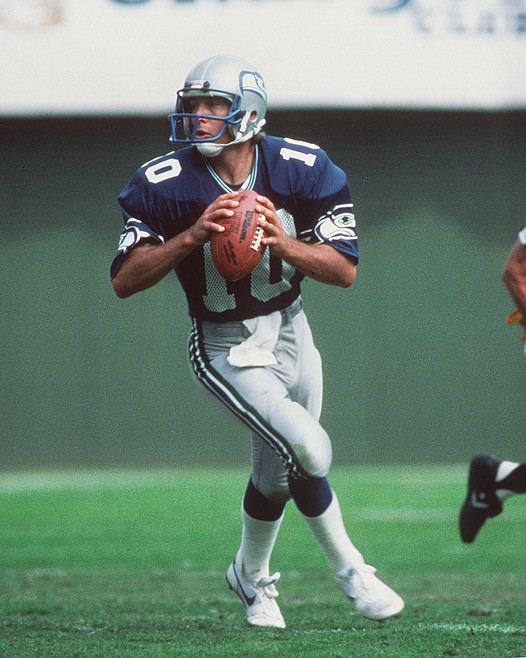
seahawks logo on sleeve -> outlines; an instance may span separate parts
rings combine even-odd
[[[119,240],[117,254],[121,255],[127,252],[136,246],[142,241],[146,240],[164,243],[164,238],[160,235],[156,233],[149,227],[138,219],[130,218],[127,222],[122,233]]]
[[[357,240],[357,236],[355,231],[356,223],[355,216],[353,212],[353,204],[350,203],[346,204],[337,205],[330,211],[324,215],[318,220],[314,229],[314,233],[319,242],[346,241]]]

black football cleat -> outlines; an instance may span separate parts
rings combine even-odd
[[[496,485],[495,479],[498,467],[501,462],[491,455],[485,454],[478,454],[473,457],[470,465],[467,495],[460,512],[459,521],[460,536],[464,543],[473,543],[479,531],[487,519],[499,515],[502,511],[502,504],[495,495]]]

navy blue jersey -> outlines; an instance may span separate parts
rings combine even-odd
[[[332,163],[324,151],[316,145],[266,135],[256,146],[256,157],[252,173],[243,188],[253,189],[273,202],[286,232],[293,237],[315,243],[327,243],[351,258],[358,260],[358,247],[351,196],[344,172]],[[125,222],[117,254],[111,266],[111,276],[114,276],[132,249],[142,242],[162,243],[189,228],[219,195],[232,191],[214,172],[208,160],[192,146],[162,156],[141,166],[118,198]],[[212,261],[209,242],[190,254],[174,269],[187,297],[189,315],[199,319],[219,322],[243,320],[286,308],[300,295],[300,283],[304,275],[286,262],[274,256],[266,249],[263,258],[249,276],[235,282],[228,282],[221,278]]]

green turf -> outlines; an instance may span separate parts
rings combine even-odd
[[[525,546],[526,496],[507,500],[505,514],[489,522],[473,546],[461,545],[455,523],[465,484],[466,467],[391,467],[335,468],[330,477],[342,505],[349,533],[381,577],[399,591],[407,602],[402,616],[380,624],[358,616],[333,581],[320,551],[293,507],[288,508],[271,567],[282,572],[279,602],[288,626],[283,630],[259,630],[246,627],[241,602],[227,590],[224,573],[237,548],[240,530],[240,502],[246,483],[246,472],[239,470],[127,470],[14,473],[0,473],[0,658],[97,656],[103,658],[188,656],[194,658],[243,656],[388,658],[458,656],[509,658],[526,655],[526,555]]]

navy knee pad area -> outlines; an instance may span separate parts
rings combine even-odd
[[[269,499],[260,492],[253,484],[252,479],[250,479],[243,500],[243,507],[245,512],[254,519],[266,521],[277,521],[282,515],[285,507],[285,503],[277,503]]]
[[[321,515],[329,506],[332,501],[333,495],[330,486],[326,477],[318,478],[306,478],[296,479],[289,476],[289,489],[299,511],[306,516],[311,517],[316,517]]]

